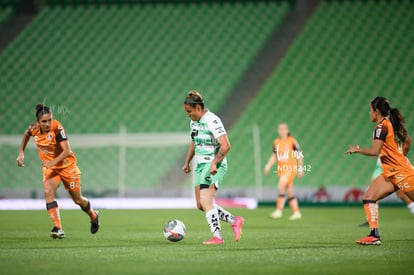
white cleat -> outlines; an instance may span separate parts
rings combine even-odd
[[[278,219],[282,217],[283,215],[282,211],[278,210],[276,210],[270,214],[270,218],[274,219]]]
[[[291,217],[290,215],[289,220],[297,220],[302,218],[302,216],[300,212],[299,211],[295,212]]]

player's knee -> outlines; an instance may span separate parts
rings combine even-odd
[[[208,209],[212,208],[212,199],[210,198],[200,198],[200,207],[197,208],[201,210],[202,211],[204,211]]]
[[[54,190],[46,188],[44,190],[44,195],[46,199],[49,199],[54,198],[55,194]]]

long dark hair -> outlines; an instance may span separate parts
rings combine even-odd
[[[42,115],[45,114],[51,114],[51,111],[49,107],[45,105],[41,104],[37,104],[35,108],[36,110],[36,117],[38,121]]]
[[[385,117],[389,117],[391,124],[392,124],[396,139],[401,142],[405,142],[408,136],[408,134],[405,125],[405,120],[403,116],[400,111],[396,108],[391,108],[390,103],[386,98],[378,96],[371,101],[371,106],[374,111],[378,109],[380,111],[381,115]]]

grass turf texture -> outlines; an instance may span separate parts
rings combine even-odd
[[[280,220],[270,220],[267,215],[274,209],[263,207],[253,211],[237,209],[231,211],[245,217],[242,239],[235,244],[230,224],[221,223],[226,244],[219,246],[205,246],[200,243],[211,237],[203,214],[196,210],[101,210],[101,230],[95,235],[90,235],[88,217],[81,211],[61,211],[66,238],[62,240],[52,240],[48,235],[52,226],[46,211],[0,211],[0,269],[2,274],[42,274],[49,273],[72,274],[172,274],[178,272],[189,274],[272,274],[279,272],[302,274],[391,274],[412,274],[414,250],[414,218],[405,207],[380,208],[380,228],[384,245],[377,247],[363,247],[355,244],[356,239],[365,236],[368,232],[367,228],[358,228],[356,225],[364,221],[363,208],[315,208],[307,207],[302,209],[303,219],[296,221],[288,221],[289,210],[285,210],[285,216]],[[171,218],[181,219],[187,226],[187,234],[183,242],[171,243],[164,239],[162,232],[164,223]]]

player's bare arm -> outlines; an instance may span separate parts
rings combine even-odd
[[[185,164],[184,163],[183,171],[187,174],[191,172],[190,163],[192,159],[193,158],[195,153],[194,149],[194,145],[193,141],[191,141],[188,152]]]
[[[380,154],[384,141],[377,139],[373,141],[372,147],[368,148],[359,148],[358,144],[357,146],[348,145],[349,147],[349,149],[344,153],[346,154],[350,154],[357,153],[368,156],[377,156]]]
[[[217,164],[221,162],[225,157],[230,149],[231,146],[230,145],[227,135],[221,135],[217,140],[217,141],[220,145],[220,148],[212,162],[211,161],[210,172],[213,176],[214,175],[217,173]]]
[[[302,157],[297,160],[298,162],[298,178],[302,178],[304,174],[303,165],[303,159]]]
[[[265,175],[269,175],[268,174],[271,168],[276,162],[277,159],[276,154],[277,153],[273,152],[270,157],[265,167],[264,172]]]
[[[51,161],[43,161],[43,165],[45,168],[49,168],[52,167],[58,163],[63,160],[67,157],[70,156],[71,151],[69,142],[66,140],[63,141],[59,143],[62,149],[62,151],[56,158]]]
[[[28,130],[24,133],[22,140],[20,148],[18,157],[17,158],[17,165],[20,167],[24,167],[24,151],[30,139],[30,136]]]

